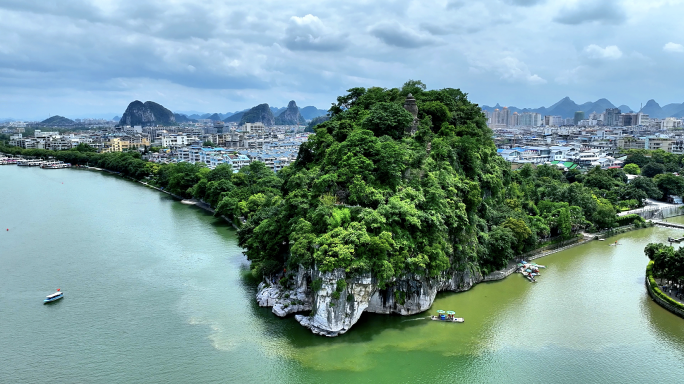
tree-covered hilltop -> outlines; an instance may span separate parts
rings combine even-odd
[[[56,115],[55,115],[41,122],[41,124],[48,126],[71,126],[75,124],[75,122],[74,121],[62,116]]]
[[[331,120],[315,126],[315,134],[301,146],[296,162],[279,173],[283,182],[280,194],[263,195],[263,203],[248,213],[246,224],[239,233],[239,240],[257,273],[269,273],[285,266],[315,266],[323,272],[341,268],[350,274],[370,272],[383,283],[409,273],[436,276],[450,269],[472,268],[486,272],[503,266],[517,254],[530,250],[554,235],[570,237],[573,232],[590,226],[609,227],[616,223],[615,211],[610,201],[579,183],[570,184],[562,172],[552,167],[526,168],[519,172],[511,172],[509,165],[499,156],[480,108],[457,89],[426,90],[420,81],[409,81],[401,89],[355,88],[339,98],[330,110]],[[586,178],[591,182],[600,181],[615,187],[624,173],[598,169]]]

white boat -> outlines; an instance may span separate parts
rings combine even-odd
[[[49,162],[44,162],[41,166],[41,168],[46,169],[57,169],[70,168],[72,164],[68,163],[65,163],[61,161],[47,161]]]
[[[458,323],[462,323],[464,322],[464,318],[452,317],[451,318],[447,317],[448,318],[443,319],[438,316],[431,316],[431,320],[437,321],[450,322]]]
[[[56,301],[63,298],[64,297],[63,292],[58,289],[57,292],[47,296],[44,300],[44,304],[45,304]]]

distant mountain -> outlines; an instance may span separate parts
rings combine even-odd
[[[679,104],[675,103],[671,103],[662,107],[663,117],[680,117],[684,116],[684,103]]]
[[[275,117],[279,115],[287,109],[287,107],[275,108],[277,107],[270,107],[271,110]]]
[[[305,119],[301,115],[299,109],[296,104],[297,103],[293,100],[288,103],[288,107],[275,118],[275,125],[293,125],[306,124]]]
[[[319,109],[315,107],[311,106],[307,106],[307,107],[302,108],[301,107],[300,112],[303,118],[307,120],[311,120],[317,117],[328,115],[327,114],[328,111]]]
[[[177,123],[193,123],[198,121],[196,119],[192,119],[187,116],[183,114],[174,113],[174,117],[175,117]]]
[[[150,101],[143,103],[137,100],[131,103],[130,103],[119,122],[118,126],[128,125],[132,126],[139,125],[145,126],[160,125],[176,125],[176,120],[174,114],[169,110],[157,103]]]
[[[222,121],[222,118],[220,114],[216,113],[215,113],[211,115],[206,118],[209,119],[213,121]]]
[[[70,126],[75,124],[75,122],[74,121],[64,117],[57,115],[55,115],[41,122],[41,124],[43,124],[47,126]]]
[[[542,115],[553,115],[560,116],[564,118],[573,118],[576,111],[583,111],[587,117],[593,112],[602,113],[609,108],[615,108],[615,105],[605,98],[600,99],[594,102],[586,102],[580,105],[576,103],[568,97],[565,97],[549,107],[529,108],[524,108],[522,109],[512,106],[508,108],[511,113],[516,112],[520,113],[529,112],[534,112],[539,113]],[[502,108],[498,103],[493,107],[483,105],[482,109],[490,112],[497,108],[502,110]],[[625,105],[621,105],[619,108],[624,113],[633,110],[631,108]]]
[[[224,119],[223,120],[223,121],[228,123],[229,122],[239,123],[246,112],[247,111],[242,111],[244,112],[238,112]]]
[[[120,116],[116,116],[112,118],[112,121],[119,121],[121,117]]]
[[[250,109],[249,111],[245,112],[240,121],[240,125],[247,123],[251,123],[262,122],[264,125],[269,126],[275,125],[275,118],[268,104],[264,103],[265,104],[260,104]],[[232,116],[228,119],[230,119],[234,116]]]
[[[621,113],[627,113],[634,112],[638,112],[638,110],[636,111],[632,109],[632,108],[628,106],[623,104],[616,108],[620,109]]]

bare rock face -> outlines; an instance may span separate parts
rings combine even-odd
[[[358,320],[367,307],[373,290],[373,286],[370,274],[355,278],[347,282],[344,270],[336,270],[332,272],[322,273],[313,270],[313,277],[321,280],[321,289],[314,293],[314,309],[311,316],[297,316],[296,319],[304,326],[311,329],[313,333],[332,337],[347,332]],[[340,289],[341,285],[345,287]]]
[[[301,268],[294,280],[295,286],[291,289],[287,289],[275,284],[268,284],[263,282],[257,287],[258,292],[256,298],[259,306],[266,307],[272,307],[272,312],[280,317],[284,317],[290,314],[307,311],[311,311],[311,296],[306,283],[306,271]]]
[[[286,110],[284,111],[275,118],[275,125],[295,125],[306,124],[305,119],[301,115],[299,109],[296,104],[297,103],[293,100],[289,102]]]
[[[416,275],[410,276],[394,281],[388,289],[380,289],[370,273],[348,279],[343,269],[323,273],[317,270],[306,270],[301,267],[295,282],[295,290],[285,291],[278,287],[260,285],[257,299],[260,306],[272,306],[275,314],[282,317],[292,313],[310,311],[309,315],[299,314],[294,317],[301,325],[306,327],[316,334],[332,337],[345,333],[357,322],[363,312],[390,314],[410,315],[426,311],[431,307],[438,291],[465,291],[484,279],[480,274],[468,271],[458,272],[448,275],[432,278]],[[320,287],[317,291],[307,290],[306,283],[309,279],[319,282]],[[293,305],[292,297],[299,301]]]
[[[175,115],[169,110],[157,103],[150,101],[143,103],[137,100],[129,104],[129,105],[119,121],[120,126],[128,125],[131,126],[139,125],[143,126],[160,125],[175,125],[176,123]]]

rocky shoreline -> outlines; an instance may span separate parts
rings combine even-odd
[[[332,337],[345,333],[357,322],[363,312],[387,314],[412,315],[426,311],[431,307],[438,292],[446,291],[459,292],[467,291],[480,282],[501,280],[512,274],[516,268],[516,262],[505,268],[485,276],[473,271],[457,271],[452,274],[435,278],[413,275],[394,281],[392,287],[384,289],[378,286],[377,280],[368,274],[347,279],[344,269],[331,272],[321,272],[315,269],[301,268],[288,282],[292,285],[285,287],[275,282],[269,283],[263,282],[258,285],[256,298],[257,302],[261,307],[272,307],[272,312],[281,318],[295,313],[295,319],[303,326],[310,329],[314,334]],[[556,249],[525,256],[529,260],[540,258],[591,241],[596,237],[585,237],[578,241]]]

